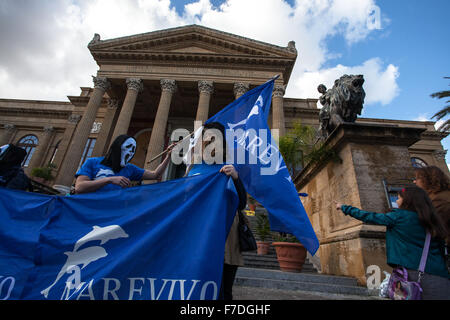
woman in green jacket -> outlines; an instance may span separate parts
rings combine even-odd
[[[423,289],[422,299],[450,299],[450,276],[447,270],[444,258],[444,240],[447,236],[447,232],[435,211],[430,199],[424,190],[415,186],[405,188],[400,192],[397,202],[399,208],[385,214],[370,212],[336,202],[336,208],[344,213],[364,222],[374,224],[386,226],[386,245],[387,263],[392,267],[402,266],[408,270],[409,280],[417,282],[418,270],[427,231],[431,234],[432,239],[426,264],[425,273],[420,283]]]

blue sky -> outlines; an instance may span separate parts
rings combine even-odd
[[[186,25],[197,24],[285,47],[293,39],[299,54],[285,96],[297,98],[318,98],[317,85],[323,83],[329,88],[342,73],[364,73],[366,97],[363,117],[412,120],[431,120],[431,116],[444,106],[444,102],[430,97],[430,93],[448,89],[450,81],[443,76],[450,76],[449,42],[450,18],[450,0],[421,1],[417,0],[191,0],[48,0],[32,1],[0,0],[0,42],[9,45],[0,51],[0,98],[6,98],[67,101],[67,95],[78,95],[81,86],[92,86],[91,76],[96,74],[98,67],[86,47],[94,33],[100,33],[102,40]],[[367,22],[374,7],[380,10],[379,26],[372,28]],[[443,141],[444,149],[450,149],[450,137]],[[450,153],[445,157],[450,164]]]

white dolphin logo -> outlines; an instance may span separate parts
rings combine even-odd
[[[263,101],[262,97],[260,95],[255,103],[249,114],[246,118],[239,122],[234,124],[232,123],[227,123],[229,129],[234,130],[235,127],[245,125],[246,123],[252,116],[257,115],[259,114],[259,110],[262,105]]]
[[[73,251],[63,252],[67,257],[67,259],[57,276],[54,282],[47,288],[41,291],[41,294],[47,298],[50,290],[60,279],[65,274],[69,272],[73,266],[81,265],[81,269],[83,269],[89,264],[108,255],[105,249],[100,246],[93,246],[78,250],[82,246],[86,243],[92,241],[100,241],[100,245],[102,245],[110,240],[129,237],[127,233],[118,225],[112,225],[104,227],[93,226],[94,229],[81,238],[75,243]]]

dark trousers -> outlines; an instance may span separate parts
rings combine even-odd
[[[232,289],[234,282],[238,266],[234,265],[224,264],[223,270],[222,281],[219,298],[219,300],[233,300]]]

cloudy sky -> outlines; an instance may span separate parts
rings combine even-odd
[[[0,98],[7,98],[68,101],[67,95],[79,95],[81,86],[92,86],[91,75],[96,75],[97,67],[86,46],[96,32],[107,39],[191,24],[197,24],[282,46],[294,39],[299,55],[285,97],[318,98],[317,86],[320,82],[331,88],[335,79],[345,73],[364,74],[366,97],[363,117],[415,120],[430,120],[431,116],[444,106],[444,102],[429,97],[435,91],[448,89],[449,81],[442,78],[450,75],[449,43],[448,38],[450,1],[444,0],[240,0],[0,0]],[[444,140],[444,148],[450,149],[450,137]],[[446,161],[450,164],[450,153]]]

